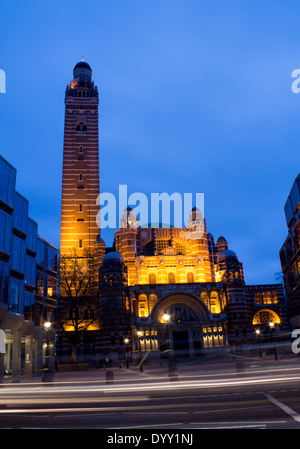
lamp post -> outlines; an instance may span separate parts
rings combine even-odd
[[[140,366],[140,372],[143,372],[143,362],[141,352],[141,344],[140,340],[142,335],[143,335],[143,332],[140,330],[137,331],[138,341],[138,345],[139,357],[140,363],[139,368]]]
[[[46,349],[45,354],[46,364],[46,368],[49,369],[49,358],[50,354],[49,347],[49,331],[51,327],[51,322],[48,321],[44,323],[44,328],[46,331]]]
[[[49,344],[49,331],[51,327],[51,322],[45,322],[43,325],[44,328],[46,332],[46,338],[45,357],[45,362],[46,360],[45,366],[46,364],[44,371],[42,375],[42,380],[43,382],[47,382],[48,380],[52,381],[53,380],[52,375],[49,368],[50,368],[49,357],[50,357]]]
[[[125,338],[124,343],[125,341],[126,349],[126,367],[127,369],[129,368],[129,364],[128,349],[129,339],[127,338]]]
[[[143,333],[141,330],[139,330],[137,331],[138,341],[138,346],[139,356],[141,359],[141,344],[140,339]]]
[[[275,330],[275,324],[273,322],[269,322],[269,325],[270,331],[272,334],[273,344],[274,350],[274,354],[275,360],[278,360],[277,353],[276,349],[275,342],[274,334],[273,334]]]
[[[171,364],[171,355],[170,350],[171,352],[170,343],[169,326],[170,319],[170,315],[166,313],[162,316],[162,317],[165,324],[166,324],[167,330],[167,334],[168,350],[168,354],[169,370],[170,372]]]
[[[255,330],[256,334],[259,347],[259,357],[263,356],[261,355],[260,340],[260,336],[259,338],[260,334],[260,329],[257,329]]]

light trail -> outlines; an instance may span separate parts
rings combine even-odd
[[[0,398],[9,394],[14,395],[26,394],[35,395],[52,395],[55,393],[63,394],[62,393],[115,393],[124,392],[122,393],[134,392],[159,391],[163,390],[188,389],[196,388],[200,389],[207,388],[236,387],[240,386],[266,384],[284,382],[284,383],[299,382],[300,380],[300,376],[278,377],[263,377],[243,379],[231,379],[215,381],[175,381],[146,383],[142,383],[138,385],[121,384],[117,386],[99,386],[79,388],[71,387],[68,388],[49,383],[47,385],[36,388],[29,388],[17,387],[19,388],[10,387],[0,390]]]

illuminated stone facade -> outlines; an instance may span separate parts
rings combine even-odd
[[[93,81],[91,67],[83,61],[75,65],[73,72],[73,79],[67,87],[65,93],[65,113],[62,190],[61,219],[61,240],[60,249],[61,255],[69,254],[74,248],[79,256],[83,254],[85,249],[93,248],[96,240],[99,236],[99,226],[97,222],[100,205],[96,203],[100,192],[99,185],[99,147],[98,124],[98,107],[99,103],[98,90]]]
[[[118,313],[123,313],[122,326],[110,326],[104,315],[103,323],[106,338],[105,347],[112,357],[124,352],[124,339],[129,338],[132,353],[137,357],[149,356],[159,358],[172,356],[179,357],[200,357],[211,349],[223,350],[230,347],[255,343],[259,337],[261,343],[270,341],[274,336],[280,339],[287,329],[287,319],[284,307],[284,292],[281,284],[255,285],[245,285],[243,266],[235,253],[228,248],[228,243],[224,237],[219,237],[215,245],[213,235],[207,234],[205,221],[196,217],[193,210],[187,228],[140,228],[132,210],[126,210],[123,215],[120,230],[115,232],[114,252],[108,253],[100,270],[100,291],[110,291],[111,298],[115,301],[118,296],[118,287],[122,292],[122,300],[118,306]],[[114,266],[110,274],[107,270],[106,258],[114,259]],[[109,334],[113,344],[109,349]],[[194,232],[200,228],[201,234]],[[105,276],[102,270],[105,264]],[[105,293],[105,302],[109,298]],[[124,297],[127,288],[127,299]],[[103,302],[104,310],[107,305]]]
[[[112,248],[106,248],[100,235],[97,219],[99,208],[96,198],[99,194],[98,91],[92,80],[92,70],[86,62],[80,62],[74,68],[73,79],[66,90],[65,103],[65,128],[62,197],[61,243],[61,256],[75,248],[80,258],[86,248],[99,248],[101,321],[98,329],[86,333],[82,338],[81,358],[98,361],[107,356],[114,360],[123,360],[128,351],[136,357],[142,357],[147,354],[157,358],[173,355],[177,357],[199,357],[214,348],[219,350],[255,342],[259,331],[264,342],[268,337],[271,323],[278,337],[287,330],[287,321],[284,307],[284,297],[282,284],[246,286],[242,264],[235,253],[229,249],[225,237],[219,237],[215,244],[212,234],[207,233],[206,222],[197,209],[192,210],[186,228],[141,227],[131,208],[124,211]]]

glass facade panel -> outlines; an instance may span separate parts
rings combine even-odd
[[[0,161],[0,200],[7,204],[11,207],[13,207],[14,199],[14,195],[16,176],[15,172],[10,168],[1,160]]]
[[[53,271],[56,271],[57,269],[57,251],[53,248],[50,246],[48,246],[47,249],[47,268]]]
[[[35,273],[36,275],[36,267],[35,258],[28,255],[26,255],[26,260],[25,279],[25,283],[32,286],[35,286],[35,282],[36,278]]]
[[[47,296],[51,298],[54,297],[56,297],[57,293],[57,280],[56,278],[49,275],[48,274],[47,285]]]
[[[37,252],[37,241],[38,225],[33,220],[29,219],[28,221],[27,230],[27,235],[26,242],[27,248],[35,253]]]
[[[11,250],[11,240],[12,224],[12,220],[10,216],[1,210],[0,211],[0,250],[8,254],[10,254]]]
[[[29,292],[25,292],[24,299],[24,319],[28,321],[34,321],[34,313],[35,297],[34,293]]]
[[[284,208],[286,219],[287,225],[291,219],[293,215],[293,212],[291,202],[289,197],[287,200]]]
[[[43,272],[37,270],[36,273],[36,294],[42,297],[44,296],[44,276]]]
[[[38,265],[44,266],[45,264],[45,250],[44,241],[39,238],[38,237],[37,244],[37,252],[36,261]]]
[[[26,201],[16,194],[15,197],[15,201],[13,217],[13,226],[19,230],[25,233],[27,233],[28,211],[28,204]]]
[[[0,263],[0,302],[8,304],[8,293],[9,275],[9,268],[8,264]]]
[[[11,267],[15,270],[22,273],[25,273],[25,254],[26,248],[25,241],[18,237],[14,235],[12,237],[12,252],[11,263]]]
[[[23,313],[24,291],[24,282],[19,280],[12,277],[10,279],[10,294],[9,301],[10,311],[15,313],[19,313],[21,314]]]

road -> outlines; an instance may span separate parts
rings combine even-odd
[[[166,368],[154,372],[138,373],[134,370],[114,371],[114,383],[108,383],[106,373],[82,373],[67,378],[58,374],[52,382],[47,383],[35,382],[14,384],[7,382],[0,389],[0,428],[55,429],[145,429],[294,429],[300,429],[300,366],[298,362],[290,364],[280,363],[267,366],[249,364],[233,369],[238,365],[232,365],[229,370],[222,368],[204,372],[198,369],[182,370],[178,368],[177,377],[167,377]]]

